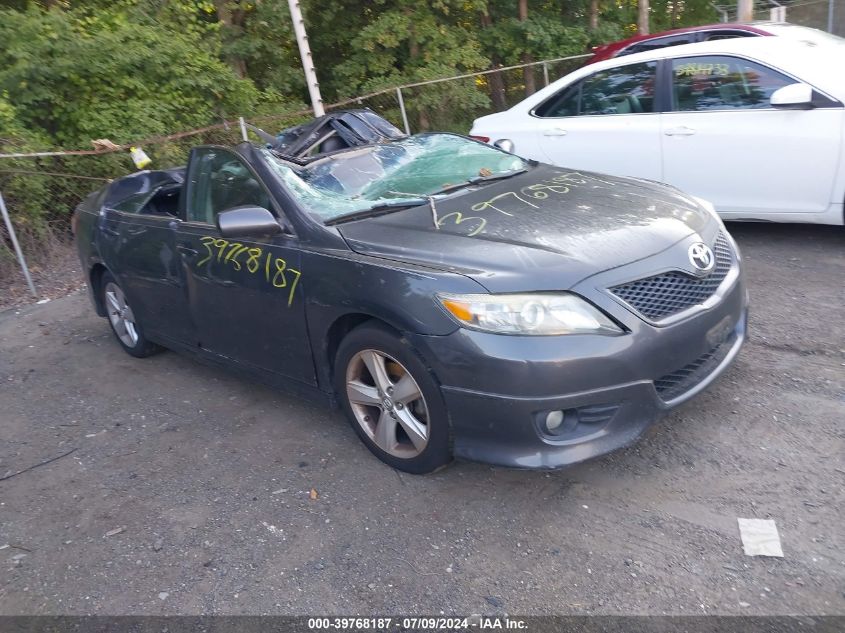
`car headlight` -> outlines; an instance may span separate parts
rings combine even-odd
[[[462,325],[468,328],[495,333],[506,334],[547,336],[586,333],[614,335],[623,333],[622,329],[596,308],[577,296],[569,293],[539,293],[535,294],[472,294],[462,295],[440,294],[438,298],[446,310]]]

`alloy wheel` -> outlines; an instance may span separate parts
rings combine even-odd
[[[105,287],[105,291],[106,307],[109,319],[114,330],[119,339],[126,347],[133,348],[138,344],[139,336],[136,326],[134,314],[126,301],[125,295],[119,287],[113,282],[108,282]]]
[[[346,374],[346,389],[351,408],[357,422],[369,438],[381,449],[393,456],[409,459],[417,456],[427,447],[429,435],[429,411],[420,387],[407,369],[395,359],[377,350],[367,349],[356,353],[348,362]]]

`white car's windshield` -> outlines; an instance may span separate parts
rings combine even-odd
[[[264,152],[269,164],[310,212],[326,220],[388,204],[412,203],[477,178],[490,178],[518,172],[528,167],[524,160],[490,146],[453,134],[423,134],[393,142],[354,149],[322,158],[300,167],[286,161],[268,150]]]

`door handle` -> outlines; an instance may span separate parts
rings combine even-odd
[[[567,130],[559,127],[549,128],[543,131],[543,136],[563,136],[567,135]]]
[[[685,126],[680,126],[673,128],[669,128],[664,131],[664,134],[668,136],[690,136],[696,134],[696,129]]]
[[[189,257],[194,257],[198,255],[198,251],[190,246],[182,245],[178,245],[177,248],[181,253]]]

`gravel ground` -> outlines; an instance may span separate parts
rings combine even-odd
[[[25,251],[30,272],[39,300],[60,298],[80,288],[83,284],[83,277],[79,260],[73,242],[55,238],[48,238],[40,251],[33,253],[31,248]],[[23,306],[34,301],[26,280],[16,260],[0,261],[0,310]]]
[[[82,293],[0,314],[0,478],[72,451],[50,463],[0,481],[0,548],[0,596],[0,614],[309,614],[342,613],[383,614],[845,614],[844,441],[845,427],[845,230],[838,227],[732,225],[745,256],[752,295],[751,338],[735,364],[710,390],[664,419],[633,447],[584,464],[551,473],[510,470],[462,462],[431,476],[415,477],[388,469],[369,454],[340,415],[167,352],[140,362],[123,353]],[[775,519],[783,545],[783,559],[744,556],[736,517]]]

